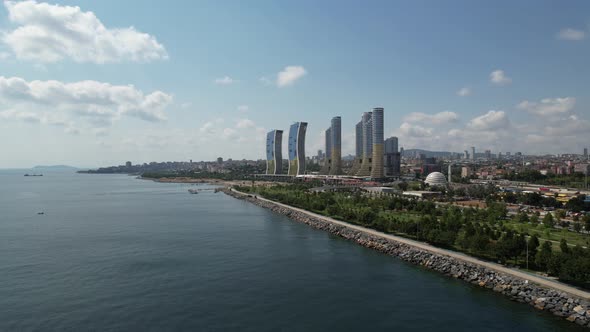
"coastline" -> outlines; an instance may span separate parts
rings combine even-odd
[[[295,221],[306,224],[314,228],[326,231],[366,247],[401,259],[412,264],[419,265],[438,272],[494,291],[510,298],[511,300],[532,305],[536,310],[546,311],[582,326],[590,327],[590,293],[555,281],[493,263],[483,261],[476,258],[419,242],[340,221],[287,205],[236,191],[226,187],[223,191],[228,195],[238,199],[244,200],[277,213],[282,214]]]
[[[250,183],[248,181],[226,180],[205,178],[201,179],[184,177],[172,177],[152,178],[139,176],[136,178],[143,180],[147,180],[155,182],[164,183],[175,183],[198,184],[207,184],[224,186],[247,185]]]

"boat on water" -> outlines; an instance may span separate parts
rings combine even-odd
[[[198,194],[199,191],[195,189],[190,189],[187,191],[191,194]]]
[[[43,174],[30,174],[27,173],[23,175],[27,177],[31,176],[35,176],[33,177],[39,176],[43,176]]]

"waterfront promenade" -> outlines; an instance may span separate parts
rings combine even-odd
[[[501,273],[537,284],[537,285],[566,293],[590,302],[590,292],[570,286],[560,282],[491,262],[481,260],[477,258],[449,250],[440,248],[421,242],[386,233],[341,221],[302,209],[291,206],[270,200],[257,196],[257,199],[269,203],[307,215],[325,222],[344,227],[369,235],[400,243],[438,255],[444,255],[464,262],[473,264]],[[235,193],[245,196],[250,195],[238,191],[232,188],[231,190]]]

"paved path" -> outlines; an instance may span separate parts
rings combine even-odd
[[[484,261],[468,255],[432,246],[428,244],[413,240],[381,232],[360,226],[340,221],[305,210],[280,203],[257,196],[257,199],[299,212],[324,221],[342,226],[368,234],[380,237],[408,245],[437,254],[449,256],[463,261],[471,263],[499,272],[532,282],[542,286],[574,295],[583,299],[590,300],[590,292],[585,291],[556,281],[522,271],[514,269],[498,264]],[[231,190],[242,195],[249,195],[233,189]]]

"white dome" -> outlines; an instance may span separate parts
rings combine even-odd
[[[442,173],[438,172],[431,172],[426,178],[425,183],[431,186],[445,186],[447,185],[447,181],[445,177]]]

